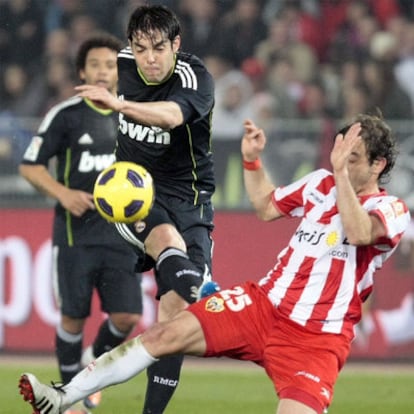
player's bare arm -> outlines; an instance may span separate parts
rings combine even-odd
[[[95,207],[92,194],[83,191],[70,189],[66,187],[53,178],[52,176],[44,165],[35,165],[21,164],[19,167],[19,173],[37,189],[44,194],[59,201],[65,209],[75,216],[78,217],[82,216],[88,209],[95,209]]]
[[[105,87],[90,85],[80,85],[75,87],[78,96],[91,100],[98,106],[118,112],[120,112],[140,123],[151,126],[156,126],[168,130],[183,124],[184,120],[180,106],[176,103],[172,101],[144,102],[137,102],[126,100],[122,100],[114,96]]]
[[[184,123],[184,118],[180,107],[177,103],[172,101],[145,102],[136,102],[124,100],[121,100],[121,106],[119,112],[121,112],[127,116],[143,124],[151,126],[156,126],[168,130],[172,129],[181,125]]]
[[[262,167],[252,170],[244,168],[244,175],[245,187],[250,200],[259,218],[265,221],[269,221],[281,217],[282,214],[277,210],[272,202],[272,195],[275,188],[271,182],[264,168]],[[243,159],[248,162],[254,162],[259,159],[266,143],[266,138],[263,130],[259,128],[250,120],[246,120],[244,123],[245,132],[242,139],[241,148]]]
[[[378,175],[383,166],[381,162],[374,162],[374,166],[369,166],[364,149],[364,145],[360,135],[361,127],[357,122],[348,131],[345,135],[339,134],[336,136],[334,145],[331,154],[331,162],[337,190],[337,204],[346,235],[349,242],[354,245],[368,245],[373,243],[380,237],[386,234],[386,229],[380,220],[375,216],[369,214],[361,205],[357,196],[378,192]]]

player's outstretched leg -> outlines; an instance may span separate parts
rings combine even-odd
[[[34,414],[61,414],[70,406],[101,389],[126,381],[139,373],[158,360],[158,359],[151,356],[141,342],[140,337],[136,337],[105,353],[98,358],[77,374],[69,383],[62,386],[48,386],[39,382],[33,374],[26,373],[21,376],[19,383],[20,392],[23,396],[25,401],[29,402],[34,409]]]

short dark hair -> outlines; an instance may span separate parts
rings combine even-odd
[[[107,48],[112,50],[118,53],[122,48],[124,46],[120,39],[108,33],[104,32],[96,32],[90,37],[82,43],[78,51],[75,62],[77,75],[79,71],[85,68],[87,56],[91,49],[100,48]]]
[[[386,160],[386,166],[380,174],[379,177],[379,181],[384,182],[388,181],[391,171],[395,164],[398,153],[396,138],[380,113],[378,115],[360,114],[355,118],[353,122],[342,128],[338,133],[345,135],[353,123],[361,123],[361,136],[365,144],[367,154],[370,165],[376,160],[383,158]]]
[[[176,15],[167,7],[160,5],[151,6],[145,5],[143,6],[139,6],[131,15],[127,28],[127,38],[131,41],[134,34],[141,32],[152,39],[154,35],[154,31],[158,31],[165,35],[171,42],[179,35],[181,34],[181,25]]]

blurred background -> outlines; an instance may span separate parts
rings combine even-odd
[[[386,187],[389,192],[403,198],[414,212],[414,0],[172,0],[159,2],[130,0],[0,0],[0,351],[50,351],[53,347],[53,329],[57,316],[50,287],[50,238],[52,203],[29,186],[18,174],[18,166],[24,150],[46,112],[55,104],[73,95],[78,80],[74,68],[74,59],[79,45],[95,30],[106,30],[126,41],[126,26],[130,13],[140,4],[162,3],[172,8],[183,24],[182,50],[196,54],[205,62],[216,81],[216,103],[213,121],[213,142],[217,178],[214,270],[222,284],[263,276],[274,263],[276,255],[292,230],[292,223],[278,223],[264,228],[252,215],[243,189],[240,147],[243,119],[250,118],[264,128],[269,139],[264,161],[275,184],[285,184],[318,167],[329,167],[329,154],[335,132],[360,112],[371,112],[379,108],[399,139],[400,155],[391,180]],[[390,263],[378,273],[376,290],[358,330],[352,357],[414,360],[414,231],[410,229]],[[140,330],[154,320],[153,283],[151,275],[144,279],[146,296],[146,315]],[[36,331],[35,340],[28,344],[24,338]]]

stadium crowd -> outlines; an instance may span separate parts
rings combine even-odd
[[[411,80],[414,75],[414,0],[163,0],[162,3],[172,8],[180,18],[184,31],[182,50],[194,53],[204,60],[216,80],[216,102],[212,134],[216,140],[235,141],[241,138],[243,121],[247,116],[264,127],[270,138],[278,134],[274,131],[277,120],[318,120],[326,123],[326,137],[332,137],[333,120],[345,122],[357,114],[379,107],[387,120],[410,120],[414,111],[414,85]],[[73,95],[77,81],[73,63],[74,55],[80,43],[95,30],[106,30],[126,41],[124,30],[130,11],[141,3],[160,3],[150,0],[0,0],[0,120],[18,117],[41,117],[53,105]],[[0,159],[12,151],[0,136]]]

